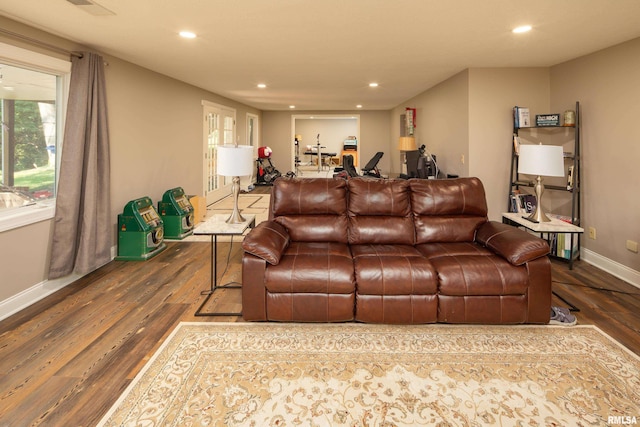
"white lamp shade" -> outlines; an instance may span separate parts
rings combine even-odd
[[[525,174],[541,176],[553,176],[560,177],[564,175],[563,147],[551,145],[526,145],[522,144],[519,149],[518,172]]]
[[[242,146],[224,145],[217,147],[217,174],[224,176],[248,176],[252,174],[253,168],[253,146]]]

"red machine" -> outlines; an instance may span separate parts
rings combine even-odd
[[[258,159],[256,160],[257,168],[257,178],[256,185],[272,185],[275,179],[281,176],[281,174],[273,165],[270,158],[272,153],[271,148],[267,146],[263,147],[258,147]]]

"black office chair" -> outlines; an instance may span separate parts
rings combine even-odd
[[[384,153],[382,152],[377,152],[371,159],[362,169],[364,176],[368,176],[380,178],[380,174],[377,166]]]

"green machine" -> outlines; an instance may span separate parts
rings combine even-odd
[[[161,201],[158,202],[158,211],[164,224],[165,239],[182,239],[193,234],[194,222],[194,209],[181,187],[177,187],[166,191],[163,196]]]
[[[154,208],[152,200],[148,197],[144,197],[128,202],[125,206],[122,214],[118,214],[118,253],[117,260],[129,260],[133,261],[142,260],[146,260],[156,255],[167,247],[163,241],[164,235],[163,222]]]

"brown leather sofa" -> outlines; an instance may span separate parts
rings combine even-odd
[[[351,321],[410,324],[439,322],[503,324],[549,323],[551,301],[551,274],[547,242],[517,228],[488,220],[484,187],[478,178],[463,178],[447,180],[321,179],[282,178],[275,181],[272,191],[269,220],[259,224],[244,239],[242,302],[244,319],[250,321],[338,322]]]

